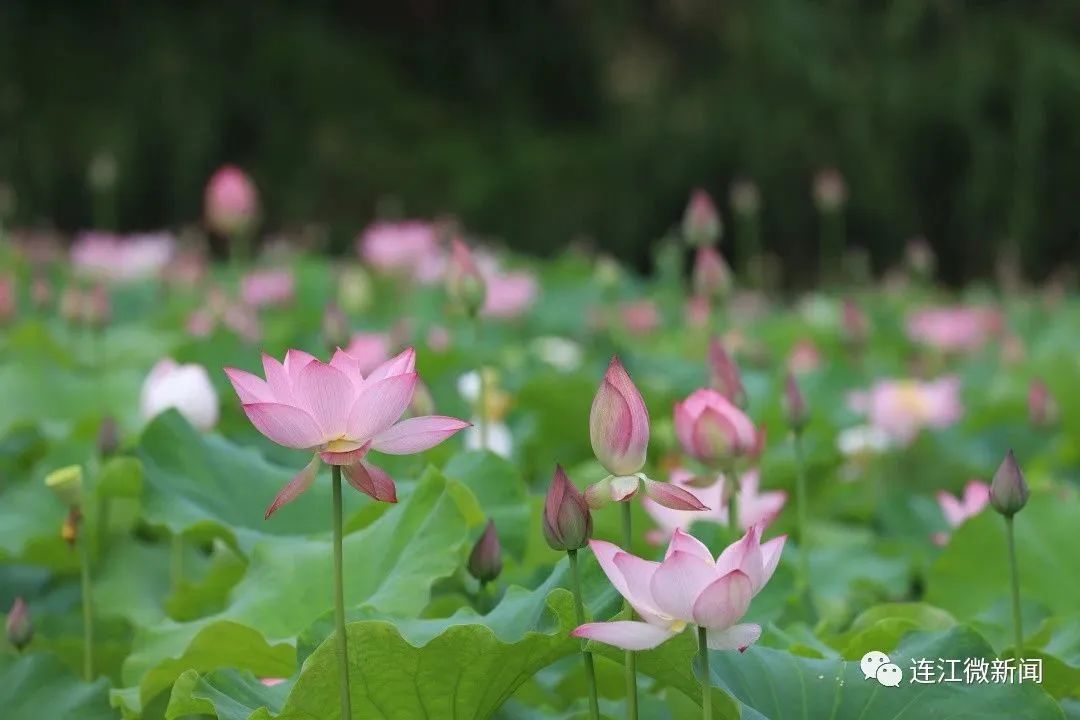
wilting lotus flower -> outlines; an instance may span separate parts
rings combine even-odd
[[[914,341],[945,352],[964,352],[976,350],[983,346],[1002,329],[1002,317],[998,311],[985,308],[963,307],[944,307],[924,310],[913,314],[907,320],[906,329],[908,337]]]
[[[660,312],[655,302],[646,299],[624,304],[621,309],[623,324],[630,333],[641,336],[651,334],[659,327],[661,320]]]
[[[978,480],[971,480],[966,485],[962,494],[959,498],[945,491],[940,491],[935,495],[949,528],[957,528],[968,519],[981,513],[989,503],[990,497],[990,489],[987,484]],[[944,545],[949,537],[948,533],[936,533],[933,540],[940,545]]]
[[[869,391],[852,393],[849,397],[849,405],[854,411],[866,414],[871,424],[883,431],[893,440],[903,444],[910,443],[923,428],[942,428],[950,426],[959,420],[963,413],[959,395],[960,381],[958,377],[948,376],[929,382],[908,379],[879,381]]]
[[[87,232],[79,235],[71,246],[70,257],[74,270],[78,274],[98,279],[122,282],[158,277],[164,268],[171,260],[175,251],[175,238],[167,233],[132,235],[126,238],[107,233]]]
[[[723,340],[714,337],[709,343],[708,356],[711,386],[734,404],[740,407],[745,407],[747,398],[738,367],[726,349]]]
[[[589,544],[607,577],[643,620],[588,623],[573,630],[572,635],[635,651],[651,649],[680,633],[690,624],[706,628],[708,648],[715,650],[744,650],[758,640],[762,631],[758,624],[737,624],[748,609],[751,600],[771,578],[778,564],[787,536],[781,536],[760,544],[761,526],[754,526],[742,538],[726,548],[715,561],[707,547],[695,538],[680,530],[675,530],[662,563],[651,562],[627,553],[611,543],[595,540]]]
[[[140,410],[143,420],[149,420],[168,409],[175,408],[195,427],[204,431],[212,429],[217,424],[219,413],[219,400],[205,368],[197,364],[178,364],[170,358],[164,358],[156,364],[144,382],[141,393]]]
[[[380,272],[402,274],[416,278],[425,264],[435,257],[440,256],[438,238],[434,226],[425,221],[409,220],[396,222],[376,222],[366,228],[358,241],[358,251],[366,263]]]
[[[737,407],[720,393],[711,389],[698,389],[685,400],[675,405],[674,416],[676,434],[684,451],[693,458],[712,468],[730,459],[750,455],[755,452],[758,442],[757,430],[749,418]]]
[[[647,535],[648,540],[656,544],[666,543],[676,529],[688,531],[694,522],[712,522],[728,527],[730,521],[725,476],[719,474],[714,484],[698,488],[694,474],[684,469],[676,469],[671,473],[670,484],[690,492],[704,505],[712,509],[699,512],[675,510],[663,506],[647,498],[643,502],[644,508],[659,527]],[[760,475],[757,469],[745,473],[740,477],[737,495],[738,529],[746,530],[756,525],[766,527],[772,523],[786,503],[787,493],[780,491],[759,492]]]
[[[246,274],[241,280],[241,299],[244,304],[252,308],[283,305],[288,303],[293,299],[295,292],[295,279],[291,270],[283,269],[274,269],[270,270],[257,270]]]
[[[711,246],[705,246],[698,249],[695,258],[692,276],[692,283],[694,294],[698,296],[714,298],[726,295],[731,290],[732,282],[732,274],[729,266],[717,250]]]
[[[300,350],[289,350],[283,363],[263,354],[265,380],[243,370],[225,368],[249,419],[261,433],[281,446],[314,451],[313,461],[282,490],[266,512],[267,517],[279,507],[295,499],[313,483],[320,461],[342,466],[347,480],[354,487],[378,500],[396,502],[396,489],[389,475],[365,459],[370,450],[391,454],[413,454],[433,447],[469,424],[454,418],[439,416],[422,416],[399,421],[411,402],[418,379],[413,348],[409,348],[364,376],[356,359],[340,349],[327,364]]]
[[[204,197],[204,209],[206,222],[210,229],[225,236],[233,236],[249,232],[257,219],[259,208],[257,188],[245,172],[234,165],[224,165],[212,176],[206,187]]]
[[[718,239],[722,230],[721,219],[709,194],[704,189],[696,189],[692,194],[684,214],[682,226],[683,237],[690,245],[697,246],[713,245]]]

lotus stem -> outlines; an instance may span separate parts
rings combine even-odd
[[[808,592],[810,584],[809,555],[809,541],[807,527],[807,497],[805,461],[802,444],[802,431],[793,432],[793,441],[797,472],[796,479],[796,491],[797,519],[799,542],[799,579],[802,592]]]
[[[711,688],[709,662],[707,640],[707,631],[705,627],[698,626],[697,631],[701,676],[702,702],[703,720],[712,720]]]
[[[343,511],[341,469],[338,465],[332,466],[333,509],[332,513],[333,527],[334,591],[336,641],[338,654],[339,674],[339,687],[341,707],[341,719],[346,720],[352,719],[348,659],[348,652],[346,631],[343,577],[343,552],[342,548],[343,528]]]
[[[1015,639],[1015,657],[1019,662],[1023,644],[1023,637],[1018,566],[1015,549],[1014,522],[1014,515],[1006,515],[1005,518],[1011,581],[1012,608]]]
[[[592,653],[585,650],[587,642],[584,638],[581,642],[581,650],[586,671],[586,681],[589,695],[590,715],[594,720],[599,720],[599,712],[594,663]],[[576,619],[579,626],[585,624],[586,620],[582,601],[581,584],[577,556],[577,550],[568,550],[567,554],[572,572],[573,592],[575,603]]]
[[[94,679],[93,644],[92,591],[91,585],[89,543],[85,536],[76,540],[79,550],[80,576],[83,622],[83,666],[84,678],[88,683]]]
[[[636,669],[636,657],[634,651],[625,651],[625,674],[627,698],[627,719],[632,720],[638,719]],[[633,540],[630,502],[628,500],[620,503],[622,511],[624,538],[624,551],[631,552]],[[634,616],[634,611],[629,602],[625,600],[624,608],[629,614],[631,620]]]

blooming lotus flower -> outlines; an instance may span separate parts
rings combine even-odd
[[[693,458],[709,466],[715,466],[728,459],[754,454],[758,446],[758,432],[751,420],[737,407],[719,392],[711,389],[699,389],[674,407],[674,418],[676,434],[684,451]]]
[[[722,474],[718,475],[715,482],[705,487],[698,487],[694,474],[680,467],[672,472],[669,485],[678,487],[695,496],[708,509],[700,512],[677,510],[663,506],[647,497],[642,505],[659,528],[647,534],[647,539],[654,544],[660,544],[669,540],[675,530],[688,531],[694,522],[710,522],[729,527],[730,521],[727,497],[727,478]],[[774,521],[786,503],[788,493],[781,491],[759,491],[760,477],[759,471],[755,469],[740,475],[737,495],[738,529],[747,530],[758,525],[766,527]]]
[[[164,358],[155,365],[143,383],[140,404],[140,414],[147,421],[168,409],[175,408],[195,427],[206,432],[217,424],[219,413],[219,400],[205,368],[197,364],[179,364],[170,358]]]
[[[265,380],[245,371],[229,368],[225,369],[249,419],[262,434],[281,446],[314,451],[313,461],[284,488],[267,511],[267,517],[280,506],[295,499],[311,485],[321,462],[343,466],[345,476],[352,486],[378,500],[396,502],[396,490],[389,475],[365,459],[371,449],[388,454],[411,454],[432,448],[469,424],[455,418],[439,416],[421,416],[398,421],[409,406],[418,381],[413,348],[409,348],[364,376],[356,359],[340,349],[327,364],[300,350],[289,350],[283,363],[263,354]]]
[[[643,620],[588,623],[575,629],[571,635],[635,651],[651,649],[683,631],[689,624],[706,628],[708,648],[716,650],[744,650],[758,640],[762,631],[759,625],[738,623],[749,607],[750,601],[767,584],[777,566],[787,536],[781,536],[760,544],[761,526],[754,526],[742,538],[729,546],[715,559],[704,544],[681,530],[674,531],[663,562],[651,562],[630,554],[610,543],[593,539],[590,545],[602,569],[618,591]]]
[[[684,214],[682,225],[683,238],[690,244],[696,246],[712,245],[718,240],[722,230],[721,219],[709,194],[704,189],[695,189],[692,194]]]
[[[940,491],[935,495],[949,528],[955,528],[961,525],[968,519],[981,513],[990,502],[990,489],[987,484],[978,480],[971,480],[966,485],[961,496],[957,497],[945,491]],[[944,545],[949,537],[948,533],[936,533],[933,540],[940,545]]]
[[[175,251],[175,238],[167,233],[142,234],[123,237],[107,233],[87,232],[79,235],[71,246],[70,259],[75,273],[97,279],[121,282],[140,280],[159,276],[167,264],[171,261]]]
[[[257,190],[253,182],[244,171],[234,165],[225,165],[215,172],[207,184],[204,195],[204,208],[207,225],[212,230],[226,236],[232,236],[249,231],[256,220],[259,211]]]
[[[910,443],[923,428],[945,428],[958,421],[964,411],[959,398],[960,382],[959,377],[949,376],[929,382],[908,379],[879,381],[868,391],[852,393],[849,397],[849,405],[854,411],[866,414],[871,424],[884,432],[891,440],[904,444]]]
[[[377,270],[386,273],[403,274],[410,277],[418,277],[424,265],[440,255],[438,238],[434,226],[427,222],[416,220],[393,222],[376,222],[366,228],[358,241],[358,250],[364,261]]]
[[[488,367],[483,374],[483,380],[480,372],[472,371],[463,375],[458,379],[457,388],[461,397],[472,405],[477,413],[473,418],[472,426],[465,431],[464,444],[468,450],[486,450],[508,459],[512,457],[514,441],[511,431],[503,421],[511,403],[511,398],[499,388],[498,374]],[[480,418],[481,381],[486,383],[484,398],[486,406],[483,410],[486,439],[479,430]]]
[[[281,269],[271,269],[254,271],[246,274],[241,280],[240,296],[243,303],[249,307],[254,308],[283,305],[289,303],[293,299],[295,292],[295,279],[291,270]]]
[[[920,311],[913,314],[906,321],[906,333],[911,340],[945,352],[964,352],[976,350],[983,346],[1002,329],[1002,318],[999,312],[985,308],[965,307],[940,307]]]

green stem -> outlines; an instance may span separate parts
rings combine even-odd
[[[339,685],[341,708],[341,719],[348,720],[352,719],[348,663],[348,653],[345,620],[345,612],[343,578],[343,552],[342,548],[343,528],[343,513],[341,467],[335,464],[332,468],[333,506],[333,540],[335,616],[336,638],[339,666]]]
[[[587,641],[583,639],[581,643],[581,649],[586,671],[586,679],[589,696],[591,718],[599,720],[599,713],[593,654],[585,649]],[[569,562],[572,571],[573,591],[575,602],[576,619],[579,626],[586,622],[582,599],[580,575],[577,558],[577,550],[567,550]]]
[[[109,519],[111,503],[110,498],[99,495],[97,504],[96,531],[97,543],[96,552],[97,562],[102,564],[104,555],[108,532]]]
[[[636,657],[634,651],[625,651],[625,675],[627,698],[627,720],[638,720],[636,670]],[[625,552],[631,552],[633,541],[631,518],[631,506],[629,501],[621,502],[624,537],[624,548]],[[634,611],[627,600],[623,607],[628,611],[631,621],[634,617]]]
[[[698,642],[701,670],[701,680],[703,720],[712,720],[711,688],[707,639],[707,631],[705,627],[698,626],[697,630]]]
[[[175,533],[171,536],[170,559],[170,571],[171,587],[174,592],[178,591],[183,580],[184,571],[183,567],[184,563],[184,548],[183,537],[181,533]]]
[[[725,476],[726,486],[728,493],[728,524],[729,528],[737,537],[741,531],[741,527],[739,523],[738,502],[738,495],[740,488],[740,483],[734,459],[732,458],[726,462],[723,470]]]
[[[92,594],[90,572],[90,554],[87,540],[85,536],[77,540],[80,558],[80,576],[83,619],[83,658],[84,678],[88,683],[94,679],[93,648]]]
[[[807,503],[806,476],[801,436],[801,431],[795,431],[793,435],[793,440],[797,471],[796,482],[796,493],[798,533],[800,546],[799,551],[800,586],[803,591],[808,591],[810,583],[809,558],[809,541],[807,529]]]
[[[1015,638],[1015,658],[1019,661],[1023,643],[1023,638],[1018,567],[1015,549],[1014,526],[1014,515],[1005,516],[1007,541],[1010,567],[1013,619]]]
[[[488,390],[484,365],[480,363],[477,370],[479,382],[477,419],[478,417],[478,430],[481,449],[487,450],[489,433],[487,413],[488,405]],[[482,320],[478,314],[473,318],[474,342],[474,352],[480,353],[482,337]]]

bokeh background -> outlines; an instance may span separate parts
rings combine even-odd
[[[907,238],[923,233],[937,250],[942,277],[955,282],[989,275],[1002,248],[1016,247],[1028,274],[1039,278],[1078,258],[1080,227],[1080,3],[1064,1],[852,0],[462,2],[422,0],[388,3],[304,2],[115,2],[7,0],[0,6],[0,209],[14,225],[145,230],[198,222],[206,178],[226,161],[251,172],[264,197],[266,232],[320,223],[334,248],[345,249],[363,226],[377,215],[456,216],[472,231],[534,254],[548,255],[575,241],[588,241],[646,269],[652,243],[677,223],[691,187],[709,189],[728,218],[728,190],[735,177],[751,177],[763,190],[762,240],[798,278],[798,260],[816,252],[818,225],[809,186],[816,171],[834,165],[848,181],[848,242],[868,249],[878,270],[898,260]]]

